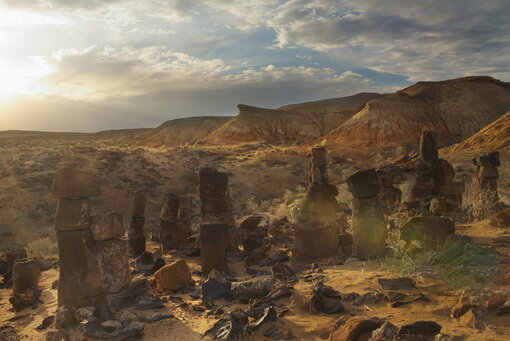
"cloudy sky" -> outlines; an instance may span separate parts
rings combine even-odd
[[[421,80],[437,80],[470,75],[487,75],[510,82],[510,0],[158,0],[0,0],[0,130],[11,129],[66,131],[95,131],[114,128],[151,127],[173,118],[202,115],[235,115],[239,103],[272,108],[291,103],[349,95],[363,91],[389,92]]]

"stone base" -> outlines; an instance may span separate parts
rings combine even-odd
[[[201,254],[202,272],[206,275],[214,269],[218,271],[223,271],[228,272],[229,270],[227,264],[226,256],[229,242],[229,225],[225,224],[205,224],[200,226],[200,240]]]

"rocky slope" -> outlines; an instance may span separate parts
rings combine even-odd
[[[164,123],[158,127],[153,129],[141,138],[141,144],[152,147],[169,146],[177,146],[195,142],[205,137],[215,129],[231,119],[231,117],[224,117],[205,116],[201,117],[191,117],[171,120]]]
[[[498,119],[482,129],[467,139],[459,143],[442,150],[446,153],[457,152],[471,152],[476,153],[492,151],[496,150],[501,151],[510,151],[510,111],[509,111]]]
[[[261,141],[306,143],[323,136],[333,129],[339,126],[355,114],[368,101],[381,96],[373,93],[361,93],[352,96],[295,104],[281,107],[277,109],[268,109],[255,107],[242,104],[238,105],[239,113],[236,117],[211,133],[204,141],[215,144],[223,144]]]
[[[325,136],[329,146],[336,150],[346,148],[371,148],[375,150],[387,150],[401,145],[413,150],[418,145],[420,133],[424,129],[433,130],[438,136],[439,145],[445,146],[463,140],[500,117],[504,113],[510,109],[510,83],[502,82],[489,77],[468,77],[437,82],[421,82],[390,95],[368,102],[363,109],[339,127]]]

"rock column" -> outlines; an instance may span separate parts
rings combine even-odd
[[[180,202],[179,197],[171,194],[167,194],[161,213],[160,220],[160,234],[159,236],[162,246],[163,253],[177,248],[186,241],[189,236],[187,232],[179,222],[178,219],[178,214]]]
[[[309,186],[305,197],[302,204],[302,208],[295,227],[295,236],[292,256],[294,261],[311,261],[317,258],[323,258],[330,257],[336,254],[339,248],[338,237],[340,230],[337,220],[338,204],[336,200],[338,193],[336,186],[328,183],[326,149],[321,147],[316,148],[312,148],[310,153],[309,174]]]
[[[438,153],[438,148],[435,134],[429,131],[423,131],[421,136],[420,147],[420,157],[415,164],[415,179],[411,191],[411,200],[422,200],[429,203],[434,197],[441,197],[449,200],[450,209],[456,209],[462,204],[462,194],[464,190],[464,182],[454,182],[455,172],[450,163],[445,160],[439,158]]]
[[[353,254],[362,259],[366,259],[385,256],[386,250],[386,242],[387,230],[385,221],[379,203],[379,195],[380,186],[376,171],[372,169],[357,172],[350,176],[347,180],[348,187],[354,198],[353,203],[352,229],[353,231]]]
[[[473,215],[478,218],[484,218],[484,211],[490,210],[496,208],[494,207],[499,201],[498,186],[497,181],[499,177],[498,167],[501,165],[499,152],[494,152],[482,154],[473,159],[473,163],[476,167],[476,172],[473,178],[472,184],[473,188],[472,193],[473,211]]]
[[[192,211],[193,198],[191,197],[180,197],[179,201],[178,220],[182,223],[188,232],[191,232]]]
[[[233,216],[232,207],[229,195],[228,179],[228,175],[215,169],[206,167],[199,170],[199,187],[201,206],[201,223],[199,233],[199,239],[201,251],[201,256],[202,270],[206,275],[213,269],[220,271],[228,271],[226,255],[228,249],[233,249],[237,248],[237,233]]]
[[[64,168],[56,172],[53,185],[53,196],[59,199],[55,224],[56,233],[59,250],[59,265],[60,275],[58,293],[58,300],[59,306],[65,306],[72,311],[81,307],[90,306],[98,307],[106,302],[106,294],[103,288],[101,270],[95,254],[96,249],[90,228],[91,216],[90,202],[89,197],[100,196],[100,187],[99,180],[96,174],[72,169]]]
[[[14,261],[12,271],[13,295],[9,300],[13,307],[16,311],[36,303],[39,299],[41,292],[38,286],[40,275],[40,269],[39,262],[31,259],[22,258]]]
[[[128,228],[129,248],[129,252],[131,256],[136,257],[142,254],[146,249],[146,239],[144,234],[145,216],[145,210],[147,199],[147,193],[143,191],[135,192],[131,214],[130,223]]]

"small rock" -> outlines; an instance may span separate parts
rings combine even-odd
[[[137,319],[137,316],[134,314],[127,311],[123,311],[119,316],[118,319],[121,324],[126,325],[133,321]]]
[[[101,328],[102,326],[104,330],[110,333],[112,333],[119,329],[121,327],[121,323],[117,321],[113,320],[109,320],[101,323]]]
[[[74,316],[77,322],[80,323],[83,321],[88,320],[92,317],[94,316],[95,308],[93,307],[84,307],[77,309],[74,314]]]
[[[433,321],[419,321],[414,323],[401,326],[398,333],[398,336],[421,335],[419,336],[434,336],[440,333],[442,326],[437,323]]]
[[[40,325],[35,329],[39,330],[44,330],[48,328],[52,324],[55,319],[55,316],[50,315],[43,319],[43,320]]]
[[[485,324],[486,326],[485,317],[482,310],[478,308],[474,307],[472,308],[471,308],[464,314],[459,318],[459,323],[463,326],[480,330],[485,330]]]
[[[240,229],[251,230],[249,231],[254,230],[258,227],[261,222],[263,218],[264,217],[258,216],[250,216],[241,222],[239,226]]]
[[[369,317],[341,317],[336,323],[329,337],[329,341],[346,340],[357,340],[363,337],[367,338],[371,336],[373,331],[379,328],[383,325],[383,321],[377,318]]]
[[[394,340],[396,337],[398,333],[398,329],[396,326],[389,322],[385,322],[381,327],[377,329],[372,332],[372,336],[367,340],[370,341],[381,341]]]

